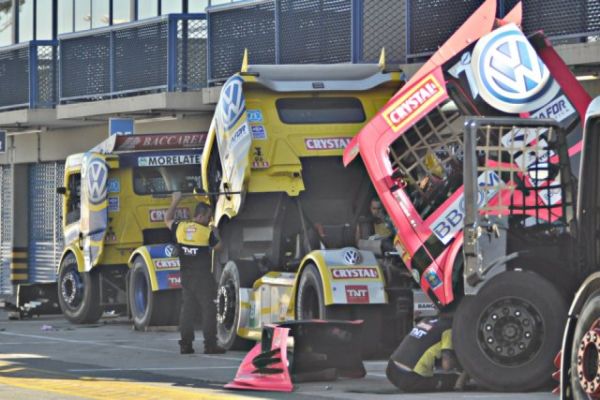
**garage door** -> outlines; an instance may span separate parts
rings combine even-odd
[[[62,197],[56,193],[56,188],[63,185],[64,163],[60,162],[48,162],[29,165],[29,243],[28,247],[29,257],[29,270],[30,282],[51,282],[56,280],[56,270],[63,248],[63,238],[61,226],[62,204]]]
[[[4,166],[0,166],[0,295],[12,294],[13,290],[10,278],[11,273],[10,268],[12,253],[12,235],[13,231],[12,226],[13,207],[12,188],[12,170],[10,165]]]

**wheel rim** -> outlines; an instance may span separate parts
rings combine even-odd
[[[600,367],[599,363],[600,357],[600,320],[596,320],[589,329],[583,336],[579,344],[577,356],[577,372],[580,385],[583,390],[593,399],[600,399]]]
[[[134,281],[134,299],[135,309],[137,316],[143,316],[146,311],[148,303],[148,288],[147,281],[144,275],[140,273],[136,273]]]
[[[317,292],[315,288],[311,286],[307,286],[301,293],[300,303],[301,319],[321,319],[320,311],[320,307]]]
[[[77,269],[73,266],[67,266],[61,281],[61,297],[69,309],[75,310],[80,306],[83,300],[84,292],[84,286],[83,281]]]
[[[543,342],[544,324],[540,313],[534,305],[523,299],[510,297],[498,300],[485,309],[479,320],[478,342],[480,347],[489,360],[499,365],[512,367],[524,364],[534,358],[540,350]]]
[[[228,279],[219,289],[217,295],[217,323],[228,331],[232,330],[235,317],[236,303],[236,292],[234,282]]]

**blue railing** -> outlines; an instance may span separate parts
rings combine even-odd
[[[110,27],[59,36],[60,66],[60,82],[59,101],[63,103],[104,99],[147,93],[198,90],[206,86],[206,46],[207,30],[205,14],[171,14],[166,16]]]
[[[251,64],[300,63],[377,62],[381,49],[385,46],[388,64],[400,64],[424,60],[457,29],[484,0],[244,0],[209,8],[206,14],[174,14],[136,22],[59,36],[58,41],[32,42],[0,49],[0,109],[52,107],[58,103],[98,100],[153,92],[199,90],[211,83],[223,81],[240,69],[244,48],[249,50]],[[526,33],[542,30],[556,43],[583,42],[600,35],[600,3],[596,0],[580,0],[573,2],[561,0],[525,0],[523,24]],[[497,0],[499,17],[508,12],[519,0]]]
[[[1,48],[0,52],[0,110],[6,110],[24,108],[52,108],[56,102],[57,62],[57,41],[32,41],[27,43]]]

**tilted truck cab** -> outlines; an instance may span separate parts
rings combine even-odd
[[[214,257],[214,270],[218,280],[218,339],[227,348],[241,347],[246,339],[259,339],[262,325],[293,319],[365,319],[365,330],[371,333],[367,345],[370,353],[387,340],[391,348],[400,338],[412,309],[412,285],[398,257],[381,251],[381,242],[370,241],[377,253],[356,245],[356,229],[374,194],[365,169],[359,163],[347,169],[342,164],[342,151],[361,128],[388,100],[403,83],[398,72],[386,72],[384,65],[302,65],[248,66],[225,82],[208,135],[202,161],[203,186],[215,204],[215,216],[226,248]]]
[[[105,310],[129,310],[136,328],[143,329],[150,325],[177,324],[179,301],[179,261],[168,230],[162,220],[170,202],[170,192],[178,190],[191,194],[194,189],[200,186],[200,170],[201,150],[206,136],[205,132],[181,134],[154,134],[123,136],[113,136],[86,153],[69,156],[66,161],[64,185],[58,192],[64,195],[63,210],[63,227],[66,246],[58,270],[58,299],[63,313],[68,320],[75,323],[95,322]],[[190,218],[196,201],[204,197],[190,196],[183,200],[176,212],[179,218]]]
[[[463,230],[467,205],[484,206],[498,193],[489,191],[507,177],[477,170],[488,163],[475,163],[468,167],[477,171],[473,187],[485,188],[477,198],[465,196],[463,169],[466,158],[464,124],[469,116],[483,116],[493,118],[484,125],[495,132],[495,163],[507,163],[515,168],[523,163],[542,174],[552,175],[554,191],[526,188],[530,180],[543,181],[527,174],[514,178],[523,183],[509,198],[519,197],[518,210],[510,208],[505,219],[523,227],[566,222],[554,214],[557,203],[553,193],[563,191],[565,180],[554,174],[567,164],[576,175],[580,156],[581,124],[590,98],[542,34],[536,33],[527,39],[520,30],[522,7],[520,3],[501,20],[496,19],[496,1],[487,0],[477,10],[360,132],[345,149],[344,161],[349,167],[359,154],[375,188],[397,229],[396,248],[420,286],[441,309],[455,310],[454,339],[457,355],[467,372],[485,386],[497,390],[527,390],[541,385],[552,370],[547,356],[557,344],[555,311],[565,310],[565,298],[575,289],[568,263],[570,240],[558,227],[550,229],[547,239],[542,239],[543,226],[534,234],[529,231],[516,241],[514,233],[527,230],[508,226],[509,241],[521,249],[512,253],[499,246],[505,253],[484,269],[466,268],[464,260],[478,262],[481,253],[473,246],[467,251],[467,239]],[[549,121],[540,121],[540,127],[520,127],[515,122],[493,121],[494,117],[552,118],[556,124],[545,128]],[[546,153],[543,157],[531,146],[548,139],[542,130],[565,131],[565,143],[561,147],[554,142],[544,144]],[[502,226],[491,224],[492,236],[503,236]],[[554,251],[544,254],[544,240],[547,250],[553,242],[560,243]],[[569,156],[559,163],[557,156],[559,147]],[[480,227],[473,235],[487,237],[487,228]],[[477,146],[485,145],[484,134],[474,139]],[[493,300],[504,294],[508,301],[503,305]],[[510,149],[518,142],[528,151]],[[541,321],[537,329],[531,328],[532,319]]]

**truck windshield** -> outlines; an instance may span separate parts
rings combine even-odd
[[[389,157],[394,173],[400,176],[406,185],[405,189],[417,211],[424,220],[458,188],[462,185],[462,162],[463,154],[462,127],[460,114],[452,102],[448,101],[432,111],[393,142],[389,149]]]
[[[292,124],[319,124],[342,123],[360,123],[365,122],[366,118],[364,110],[361,101],[356,98],[316,98],[291,98],[277,99],[276,104],[277,110],[280,118],[283,123]]]
[[[142,167],[133,169],[133,182],[134,192],[139,195],[156,194],[167,194],[176,191],[181,191],[187,193],[191,193],[193,189],[200,186],[200,169],[198,165],[187,165],[183,166]]]

